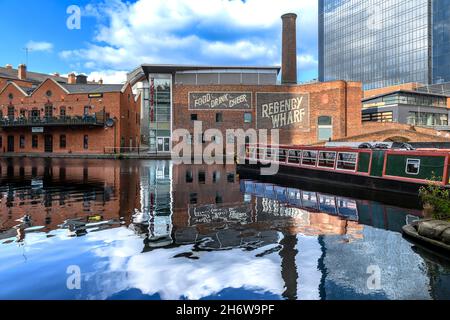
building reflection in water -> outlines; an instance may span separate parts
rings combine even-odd
[[[142,240],[141,254],[145,255],[163,250],[177,252],[173,258],[195,261],[206,258],[204,254],[237,252],[255,253],[252,263],[266,257],[271,261],[279,261],[278,270],[283,289],[276,294],[285,299],[331,299],[364,297],[383,298],[428,298],[443,294],[442,283],[436,280],[436,265],[427,259],[424,265],[422,255],[411,254],[411,245],[401,239],[400,230],[404,224],[419,217],[420,211],[387,206],[375,202],[354,199],[248,180],[239,180],[235,166],[180,165],[174,166],[169,161],[149,161],[25,160],[1,163],[0,183],[0,242],[25,242],[27,233],[66,229],[69,236],[78,237],[111,228],[126,228]],[[398,268],[386,277],[382,292],[371,293],[366,287],[367,267],[375,264],[387,269]],[[420,270],[425,265],[433,277]],[[434,284],[430,291],[430,276]],[[272,274],[269,280],[278,278]]]

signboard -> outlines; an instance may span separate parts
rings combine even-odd
[[[252,110],[252,93],[226,92],[194,92],[189,94],[189,110]]]
[[[310,103],[309,94],[301,93],[257,93],[257,129],[296,129],[306,132],[310,132]]]
[[[44,128],[42,127],[33,127],[32,129],[32,133],[44,133]]]
[[[99,98],[103,98],[103,93],[92,93],[87,96],[91,99]]]

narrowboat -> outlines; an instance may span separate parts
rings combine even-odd
[[[418,194],[420,187],[427,185],[431,182],[443,187],[450,188],[449,174],[450,160],[450,150],[434,149],[419,149],[415,150],[369,147],[365,144],[360,147],[325,147],[303,146],[274,146],[246,145],[245,162],[238,163],[238,171],[256,174],[260,173],[261,168],[275,164],[279,166],[278,172],[275,176],[280,178],[284,177],[295,178],[334,185],[344,185],[352,187],[406,194]]]

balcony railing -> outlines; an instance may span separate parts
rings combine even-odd
[[[6,128],[9,127],[31,127],[66,126],[104,126],[105,124],[104,117],[90,116],[76,116],[72,117],[66,116],[61,116],[59,117],[35,117],[27,118],[23,117],[15,118],[7,118],[0,119],[0,127]]]

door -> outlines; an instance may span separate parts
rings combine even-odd
[[[45,152],[48,153],[52,153],[53,151],[53,136],[51,135],[45,135]]]
[[[158,141],[158,152],[170,152],[170,138],[166,137],[161,137],[157,139]]]
[[[14,136],[8,136],[7,141],[8,139],[7,144],[7,152],[14,152]]]

